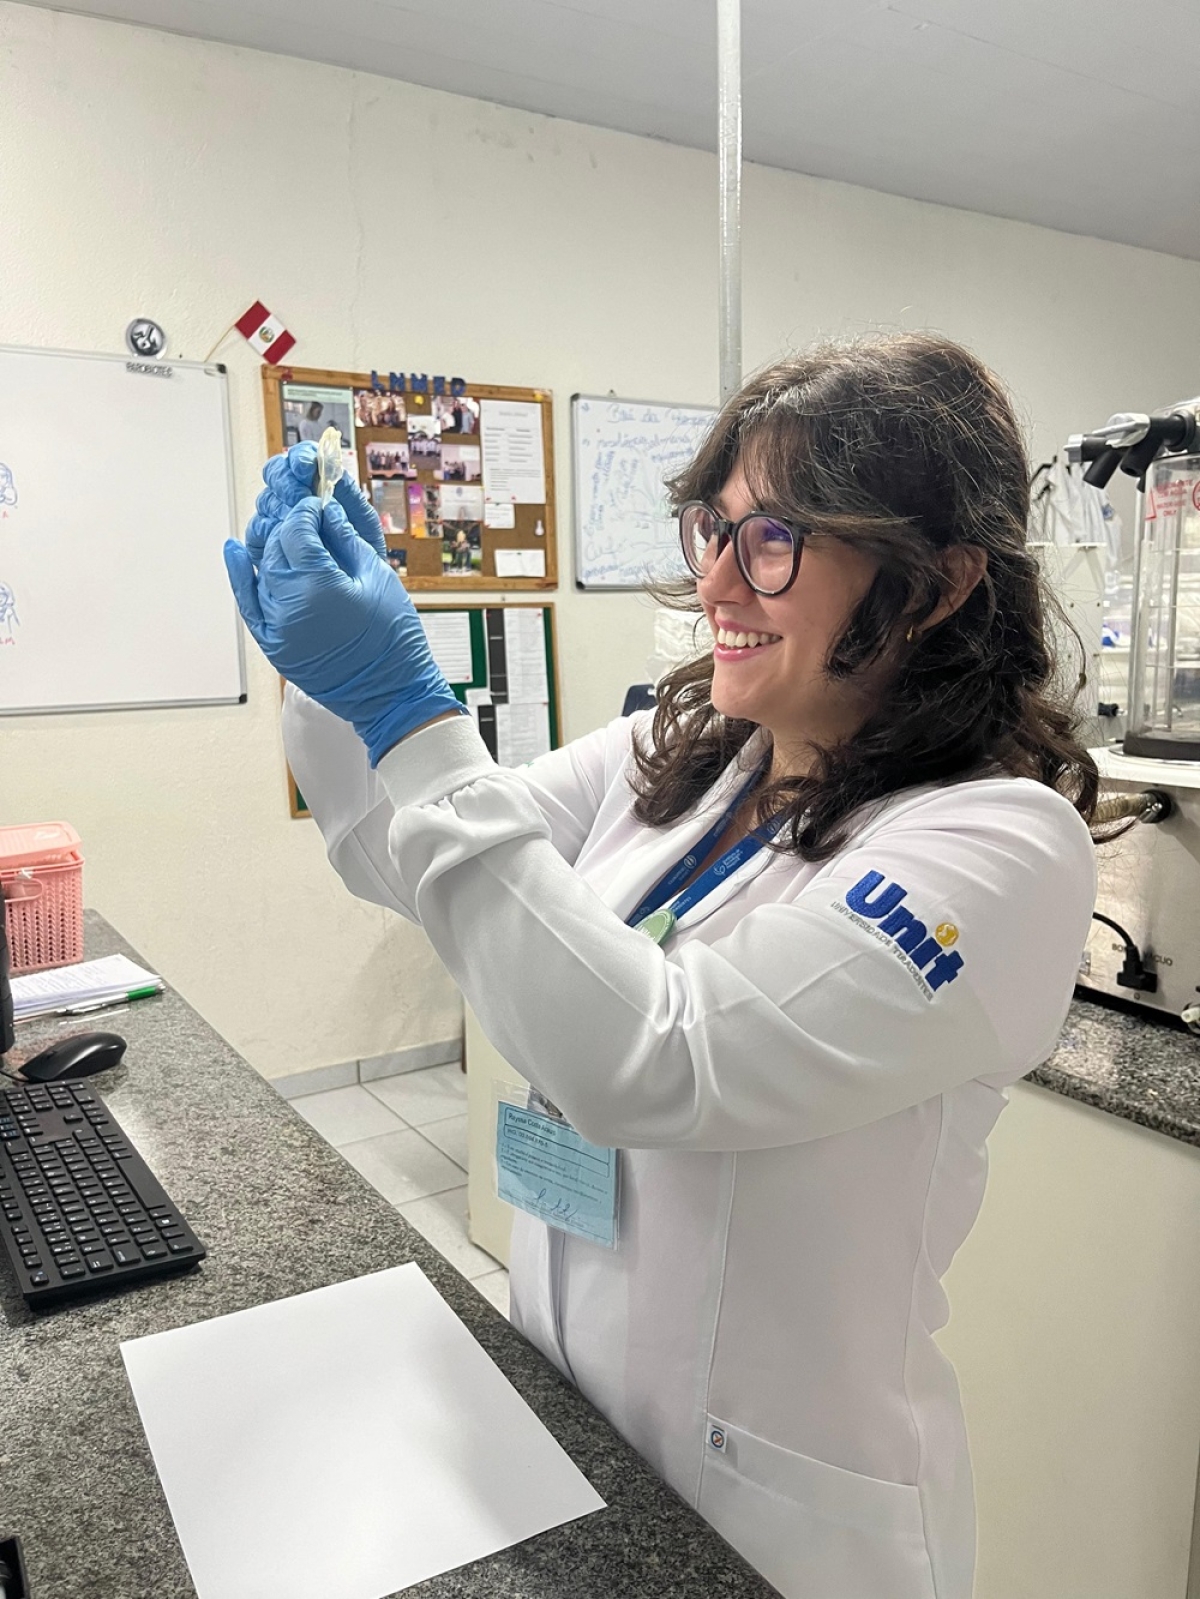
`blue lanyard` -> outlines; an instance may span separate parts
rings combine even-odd
[[[659,882],[627,919],[627,924],[645,933],[661,946],[670,936],[678,920],[699,903],[737,869],[760,851],[781,825],[782,818],[774,819],[757,832],[748,835],[726,851],[682,893],[676,894],[702,859],[708,854],[758,781],[760,773],[756,772],[715,824]]]

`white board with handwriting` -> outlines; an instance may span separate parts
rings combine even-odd
[[[579,589],[629,589],[685,575],[675,522],[670,510],[665,482],[687,463],[701,443],[717,414],[713,407],[678,406],[575,394],[572,400],[573,463],[575,490],[575,576]]]
[[[0,348],[0,715],[237,701],[246,697],[240,626],[221,555],[224,541],[235,530],[226,374],[221,366],[31,349]]]

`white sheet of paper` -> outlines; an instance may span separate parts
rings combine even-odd
[[[497,549],[494,553],[496,577],[545,577],[545,552],[540,549]]]
[[[469,709],[475,709],[481,706],[490,706],[492,702],[491,690],[484,688],[466,688],[465,693],[465,703]]]
[[[549,698],[544,620],[541,607],[514,607],[504,610],[507,693],[510,702],[547,702]]]
[[[515,505],[510,501],[505,502],[485,500],[484,519],[485,528],[515,530]]]
[[[447,610],[444,615],[425,610],[421,617],[423,625],[435,662],[450,684],[461,684],[471,681],[473,674],[469,612]]]
[[[498,763],[503,766],[520,766],[550,751],[551,746],[548,708],[546,704],[526,703],[509,703],[495,706]]]
[[[521,504],[544,504],[546,500],[545,470],[541,408],[537,402],[486,400],[481,401],[481,431],[484,493],[486,499]]]
[[[604,1507],[604,1503],[420,1271],[410,1264],[189,1326],[125,1342],[120,1347],[152,1454],[199,1599],[378,1599]]]

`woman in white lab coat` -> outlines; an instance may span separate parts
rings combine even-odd
[[[421,924],[500,1051],[592,1143],[620,1151],[619,1239],[612,1250],[518,1213],[511,1278],[513,1319],[679,1492],[790,1599],[971,1599],[975,1533],[967,1444],[955,1378],[933,1337],[948,1315],[940,1280],[978,1213],[986,1174],[985,1140],[1013,1083],[1053,1050],[1089,924],[1094,882],[1088,825],[1096,775],[1049,690],[1052,668],[1036,569],[1024,545],[1029,471],[1010,405],[993,377],[961,348],[930,336],[903,336],[821,349],[764,371],[727,404],[697,458],[674,485],[694,593],[717,642],[665,678],[656,712],[612,723],[519,771],[500,769],[450,696],[423,698],[389,722],[406,652],[421,653],[407,613],[363,644],[345,619],[395,607],[374,570],[306,500],[306,459],[276,460],[245,550],[229,556],[243,614],[273,661],[311,693],[289,689],[284,719],[289,760],[348,888]],[[362,538],[373,538],[368,512],[347,489],[340,496]]]

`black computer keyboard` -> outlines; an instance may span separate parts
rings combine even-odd
[[[190,1268],[204,1258],[206,1252],[88,1081],[7,1087],[0,1091],[0,1235],[26,1302],[35,1311],[71,1299]]]

